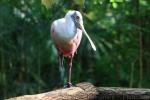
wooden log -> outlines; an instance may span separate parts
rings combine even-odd
[[[150,89],[134,88],[129,88],[113,87],[99,87],[98,89],[98,93],[100,93],[96,96],[99,96],[96,98],[100,99],[105,100],[150,100]]]
[[[128,100],[126,99],[133,100],[150,100],[150,89],[146,89],[130,88],[112,87],[96,87],[90,83],[84,82],[85,83],[80,83],[75,86],[77,87],[65,88],[59,89],[44,93],[32,95],[26,95],[18,97],[16,97],[8,99],[6,100],[117,100],[115,99],[121,100],[123,99]]]

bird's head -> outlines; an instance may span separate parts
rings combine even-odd
[[[65,17],[66,19],[70,21],[70,20],[73,21],[77,29],[78,28],[82,30],[81,27],[82,24],[83,26],[83,21],[81,13],[79,11],[71,10],[69,11],[68,11]]]
[[[72,19],[76,27],[82,30],[83,22],[82,16],[80,12],[78,11],[74,11],[74,12],[71,16]]]
[[[71,19],[74,23],[77,28],[81,29],[88,39],[91,45],[95,52],[96,50],[96,48],[94,44],[89,36],[86,31],[83,24],[83,19],[81,13],[79,11],[71,10],[70,12],[69,10],[65,17],[67,19]]]

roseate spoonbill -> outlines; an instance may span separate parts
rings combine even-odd
[[[51,36],[56,48],[57,49],[60,60],[59,61],[60,66],[63,67],[63,59],[64,57],[68,57],[69,59],[67,80],[67,85],[65,86],[69,87],[72,86],[71,81],[71,76],[72,62],[74,55],[80,43],[82,36],[82,31],[88,39],[94,51],[96,51],[96,48],[94,44],[91,39],[87,33],[84,28],[82,16],[80,12],[79,11],[71,10],[66,13],[65,17],[54,21],[51,26]]]

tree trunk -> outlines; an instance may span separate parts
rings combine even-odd
[[[65,88],[64,88],[56,90],[49,92],[39,94],[31,95],[26,95],[18,97],[16,97],[8,99],[6,100],[113,100],[120,99],[118,100],[127,99],[132,99],[137,100],[135,99],[142,100],[150,100],[150,89],[146,89],[130,88],[112,87],[96,87],[91,84],[92,83],[83,82],[85,83],[80,83],[75,86],[77,87]]]

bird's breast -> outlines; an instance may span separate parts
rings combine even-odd
[[[70,56],[74,55],[74,54],[78,47],[80,43],[82,36],[82,31],[78,29],[77,30],[77,31],[74,37],[68,39],[67,37],[67,39],[63,38],[61,38],[57,39],[54,35],[55,39],[55,42],[56,46],[59,50],[61,52],[65,55],[63,56]]]
[[[54,22],[53,24],[55,32],[55,36],[60,40],[65,41],[69,41],[73,39],[77,33],[81,31],[82,32],[80,29],[77,29],[73,21],[71,20],[73,19],[68,20],[70,19],[67,20],[64,18],[60,19],[59,19],[55,21]]]

